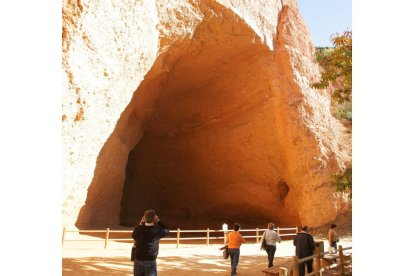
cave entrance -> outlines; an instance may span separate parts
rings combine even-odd
[[[156,79],[157,97],[153,100],[152,113],[146,118],[144,135],[129,154],[121,203],[120,220],[121,225],[132,226],[139,220],[146,209],[155,209],[166,223],[172,227],[211,227],[219,228],[223,222],[232,223],[236,221],[256,227],[270,220],[279,220],[274,217],[275,209],[279,211],[284,208],[284,202],[279,199],[286,196],[286,187],[279,185],[284,165],[275,166],[273,162],[283,165],[281,153],[278,149],[277,129],[273,108],[276,103],[275,97],[276,89],[271,81],[272,67],[268,65],[266,58],[271,58],[268,49],[250,43],[244,47],[233,48],[228,46],[221,48],[217,46],[197,51],[191,49],[179,58],[163,77]]]
[[[136,92],[131,102],[122,115],[115,130],[103,148],[97,162],[94,178],[88,192],[88,198],[78,218],[77,226],[82,228],[101,225],[112,225],[133,226],[138,222],[146,209],[154,209],[168,226],[191,229],[220,228],[223,221],[228,223],[241,222],[244,228],[264,226],[271,220],[279,226],[292,226],[297,220],[297,216],[289,204],[289,179],[286,166],[284,147],[280,140],[283,135],[281,128],[283,114],[278,114],[277,109],[280,102],[280,92],[274,60],[274,53],[261,43],[252,30],[240,21],[224,30],[215,28],[212,33],[209,27],[201,24],[193,40],[187,44],[183,44],[160,56]],[[226,32],[237,33],[230,37]]]

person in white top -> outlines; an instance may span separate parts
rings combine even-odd
[[[268,268],[272,267],[273,265],[273,261],[276,250],[276,242],[281,242],[281,239],[277,232],[273,229],[275,229],[275,225],[273,222],[269,222],[271,223],[268,223],[268,230],[265,231],[261,239],[262,243],[264,238],[265,242],[265,249],[268,256]]]

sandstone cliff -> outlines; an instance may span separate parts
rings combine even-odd
[[[63,225],[83,228],[134,224],[145,209],[154,207],[169,225],[182,226],[218,227],[223,221],[262,224],[271,220],[282,226],[306,224],[316,227],[331,221],[350,206],[332,190],[329,180],[330,174],[344,168],[351,160],[351,144],[343,126],[330,113],[330,100],[328,92],[313,90],[309,86],[319,75],[309,34],[294,1],[189,0],[185,1],[66,1],[63,5],[63,29],[62,34],[64,87],[62,124],[63,130]]]

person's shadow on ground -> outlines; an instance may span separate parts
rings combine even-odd
[[[230,259],[223,260],[220,256],[199,255],[195,255],[183,257],[175,256],[157,258],[158,276],[183,276],[204,275],[228,275],[230,272]],[[132,275],[133,267],[133,262],[124,257],[113,258],[97,257],[89,257],[85,258],[62,259],[62,276],[94,275],[98,276],[115,275]],[[260,255],[254,256],[245,256],[241,255],[238,268],[238,274],[244,276],[263,275],[262,270],[267,267],[267,256]],[[292,259],[289,257],[275,257],[274,264],[278,266],[287,262]]]

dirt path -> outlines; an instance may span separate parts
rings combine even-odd
[[[62,253],[62,276],[87,275],[101,276],[112,275],[132,275],[133,264],[129,259],[131,243],[121,243],[112,241],[107,249],[103,249],[103,241],[98,239],[96,242],[67,242],[64,246]],[[221,258],[221,251],[218,249],[223,245],[180,245],[179,249],[172,244],[160,244],[160,253],[157,260],[158,272],[159,276],[169,276],[212,275],[230,275],[230,263],[229,259],[225,260]],[[267,257],[265,251],[260,251],[257,243],[242,244],[238,275],[243,276],[264,275],[260,272],[267,266]],[[275,265],[279,265],[289,260],[294,253],[295,248],[291,240],[287,240],[277,245],[277,249],[275,257]],[[344,247],[352,245],[352,237],[343,237],[340,242]],[[324,241],[325,250],[327,250],[327,240]]]

